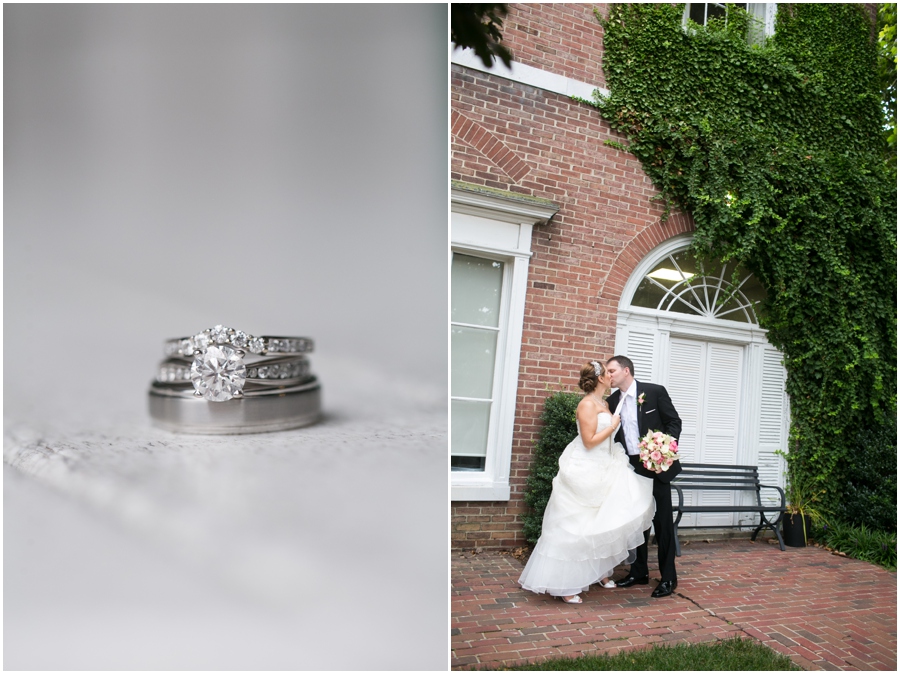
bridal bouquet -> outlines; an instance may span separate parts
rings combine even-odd
[[[646,469],[659,473],[668,470],[679,457],[677,456],[678,445],[677,441],[673,436],[665,434],[659,431],[649,431],[639,442],[640,453],[639,458]]]

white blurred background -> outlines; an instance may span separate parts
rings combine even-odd
[[[445,669],[447,661],[446,317],[447,313],[447,10],[445,5],[246,5],[6,4],[4,8],[4,668],[16,669]],[[180,438],[149,427],[145,395],[166,338],[192,334],[219,322],[255,334],[314,336],[313,368],[323,383],[326,419],[312,429],[234,438]]]

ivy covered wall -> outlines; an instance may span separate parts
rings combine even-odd
[[[860,4],[779,4],[775,35],[762,45],[749,43],[751,17],[729,5],[728,20],[713,21],[706,27],[682,27],[683,4],[618,4],[600,21],[604,28],[604,68],[611,95],[593,102],[604,118],[627,138],[627,151],[637,156],[667,203],[692,213],[696,226],[694,249],[698,256],[737,260],[763,283],[769,293],[761,323],[784,356],[791,407],[790,477],[814,481],[825,492],[823,506],[843,519],[886,528],[896,523],[896,170],[885,145],[872,20]]]

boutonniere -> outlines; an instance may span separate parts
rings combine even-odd
[[[637,403],[640,407],[644,404],[645,400],[645,393],[642,392],[638,397],[637,399]]]

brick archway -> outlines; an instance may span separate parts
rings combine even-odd
[[[693,232],[695,228],[693,220],[690,216],[682,213],[676,212],[671,214],[666,223],[658,223],[645,229],[628,242],[619,253],[614,262],[604,287],[604,295],[620,298],[623,293],[626,283],[637,266],[652,249],[661,243],[681,234]]]
[[[527,162],[505,144],[499,138],[483,127],[459,112],[453,111],[451,121],[451,134],[480,153],[511,179],[514,183],[518,183],[530,172],[531,168]]]

